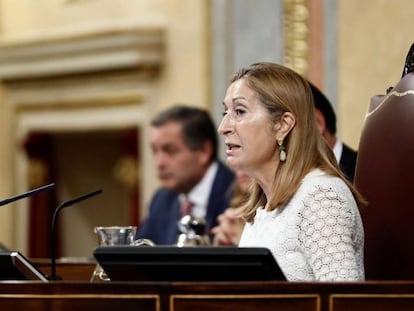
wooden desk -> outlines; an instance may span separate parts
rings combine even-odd
[[[90,280],[96,265],[97,264],[95,260],[86,258],[65,258],[56,260],[56,275],[60,277],[63,281],[88,281]],[[31,263],[45,275],[51,275],[50,259],[30,259]]]
[[[60,281],[45,283],[25,282],[0,282],[0,310],[32,311],[41,310],[57,310],[61,311],[72,310],[97,310],[102,311],[111,310],[186,311],[195,310],[199,311],[216,310],[224,311],[245,310],[257,310],[264,311],[271,310],[308,311],[383,311],[387,310],[398,311],[414,310],[414,281],[402,282],[322,283],[264,282],[209,282],[201,283],[137,282],[121,283],[117,282],[99,283]]]

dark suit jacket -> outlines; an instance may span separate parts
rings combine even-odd
[[[180,218],[180,205],[178,199],[179,193],[165,189],[159,189],[152,198],[149,208],[149,213],[148,217],[138,228],[136,239],[143,238],[149,239],[158,245],[170,245],[176,243],[179,232],[177,224]],[[206,217],[207,230],[217,225],[217,216],[223,212],[228,207],[231,196],[231,188],[235,177],[233,172],[222,163],[219,162],[218,168],[209,197],[207,208]]]
[[[339,164],[341,169],[348,179],[353,183],[355,172],[357,156],[357,152],[352,149],[348,146],[344,144],[343,143],[343,148]]]

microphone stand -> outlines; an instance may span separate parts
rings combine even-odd
[[[97,190],[86,194],[74,199],[62,202],[55,210],[52,218],[51,227],[51,275],[48,280],[57,280],[56,271],[56,249],[55,245],[56,243],[55,228],[56,218],[59,211],[66,207],[68,207],[77,203],[81,201],[85,200],[102,192],[102,190]]]
[[[50,189],[51,188],[52,188],[56,185],[53,183],[46,185],[27,192],[15,196],[10,198],[5,199],[1,201],[0,202],[0,206],[2,206],[8,204],[17,200],[25,198],[36,194]]]

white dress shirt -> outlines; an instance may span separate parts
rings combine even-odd
[[[213,162],[209,167],[206,173],[202,179],[187,195],[189,200],[193,203],[192,214],[194,217],[201,218],[205,218],[207,210],[207,206],[210,194],[213,184],[218,168],[218,162]],[[180,202],[184,199],[185,194],[180,194],[179,198]]]
[[[338,139],[337,139],[335,144],[333,148],[333,151],[338,164],[340,163],[340,161],[342,153],[343,147],[343,143]]]
[[[339,178],[326,175],[320,170],[316,169],[307,174],[303,180],[300,187],[288,203],[270,212],[260,208],[256,211],[254,222],[246,224],[239,244],[242,247],[266,247],[270,249],[288,280],[293,281],[359,281],[364,280],[364,264],[363,260],[364,232],[362,222],[357,205],[351,192],[344,182]]]

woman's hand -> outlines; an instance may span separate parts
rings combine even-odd
[[[238,245],[244,226],[244,221],[238,216],[232,208],[228,208],[222,214],[217,217],[219,225],[211,229],[211,233],[214,234],[213,243],[215,245]]]

